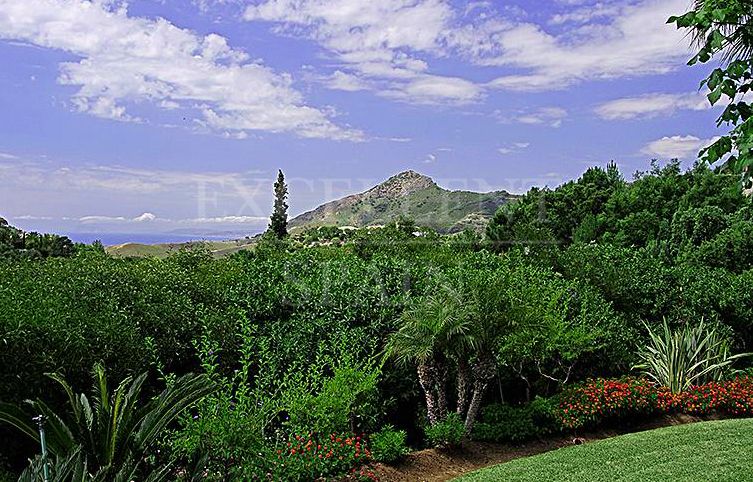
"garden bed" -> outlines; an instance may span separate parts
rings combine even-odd
[[[453,450],[439,449],[427,449],[414,452],[408,455],[402,463],[392,466],[381,464],[374,464],[374,471],[381,482],[433,482],[448,481],[472,471],[516,459],[535,455],[580,443],[604,439],[628,433],[637,432],[675,425],[678,425],[719,418],[713,415],[701,417],[678,414],[660,416],[641,423],[583,433],[577,439],[572,436],[559,436],[515,445],[468,441],[461,448]]]

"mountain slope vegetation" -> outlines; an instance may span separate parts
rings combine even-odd
[[[363,227],[386,224],[400,216],[412,218],[418,226],[431,228],[443,233],[461,231],[466,228],[482,230],[488,221],[498,208],[518,197],[502,190],[485,193],[458,190],[453,192],[439,186],[430,178],[410,170],[395,175],[384,182],[364,192],[326,203],[311,211],[301,214],[290,221],[290,227],[310,227],[330,225]]]

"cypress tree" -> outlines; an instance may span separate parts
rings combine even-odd
[[[283,172],[279,169],[277,180],[274,185],[275,200],[268,230],[272,232],[279,240],[287,236],[287,212],[288,206],[286,201],[288,192]]]

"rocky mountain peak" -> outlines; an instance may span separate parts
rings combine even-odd
[[[374,196],[393,198],[436,186],[436,183],[429,177],[421,174],[412,170],[407,170],[395,175],[368,191],[367,194]]]

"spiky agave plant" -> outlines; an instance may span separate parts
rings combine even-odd
[[[98,364],[94,368],[94,384],[91,399],[82,393],[75,393],[69,384],[59,374],[47,374],[59,383],[68,396],[69,413],[60,416],[41,400],[27,401],[25,409],[9,404],[0,404],[0,421],[12,425],[33,439],[39,441],[38,429],[32,422],[32,415],[42,414],[46,419],[46,435],[49,451],[53,459],[53,480],[128,481],[145,478],[140,474],[146,456],[166,427],[183,411],[212,391],[215,385],[204,375],[188,375],[178,378],[156,397],[145,402],[141,397],[147,374],[125,378],[113,392],[109,390],[105,368]],[[41,466],[37,458],[25,473],[21,480],[35,480],[35,474]],[[170,467],[163,467],[146,476],[145,480],[163,480]]]
[[[738,359],[751,355],[748,353],[730,355],[730,338],[719,331],[719,327],[708,325],[702,318],[696,326],[685,325],[677,330],[671,330],[666,320],[663,320],[661,332],[655,332],[645,325],[651,342],[638,350],[641,363],[633,367],[642,370],[643,374],[660,384],[669,388],[672,393],[678,393],[694,385],[721,379],[730,373],[732,364]]]

